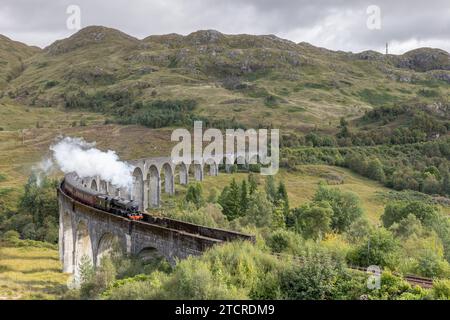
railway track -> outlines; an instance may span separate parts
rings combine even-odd
[[[433,287],[433,279],[414,275],[403,275],[394,272],[394,275],[401,276],[406,281],[410,284],[419,286],[425,289],[429,289]],[[282,254],[273,253],[272,255],[278,258],[282,258],[284,259],[288,257],[299,264],[303,263],[304,259],[300,257]],[[362,267],[358,266],[350,266],[352,265],[348,266],[349,269],[363,272],[368,273],[367,268]]]
[[[406,281],[413,285],[417,285],[423,288],[424,288],[428,289],[433,287],[433,280],[429,278],[427,278],[411,275],[407,275],[403,277]]]

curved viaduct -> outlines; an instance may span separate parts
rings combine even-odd
[[[254,237],[239,233],[220,229],[201,226],[172,219],[146,215],[143,221],[134,221],[87,205],[70,196],[60,185],[58,189],[59,213],[60,220],[59,229],[59,244],[60,258],[63,265],[63,271],[79,275],[80,263],[85,259],[89,260],[94,266],[98,265],[102,257],[110,252],[118,249],[127,254],[138,255],[144,252],[153,252],[165,258],[173,265],[177,259],[183,259],[190,255],[198,255],[213,245],[238,239],[254,241]],[[129,161],[134,167],[134,184],[132,190],[123,190],[103,181],[96,177],[82,179],[73,174],[67,174],[64,181],[70,181],[77,189],[100,194],[107,194],[137,201],[141,209],[154,208],[160,206],[161,184],[164,183],[164,191],[173,196],[175,189],[175,183],[185,184],[189,183],[189,171],[193,174],[195,180],[202,181],[205,168],[213,176],[218,174],[218,164],[211,162],[207,164],[173,164],[169,158],[149,158]]]
[[[197,181],[202,181],[205,173],[212,176],[217,176],[219,172],[219,165],[213,159],[200,163],[181,163],[175,164],[170,157],[160,157],[158,158],[149,158],[127,161],[134,167],[133,176],[133,186],[132,190],[128,190],[115,187],[109,183],[103,181],[98,177],[93,177],[82,179],[81,183],[86,187],[111,195],[119,196],[126,199],[135,200],[139,205],[140,209],[144,211],[149,208],[155,208],[159,207],[161,198],[161,193],[164,192],[172,196],[175,192],[175,185],[177,182],[182,185],[187,185],[192,177]],[[163,184],[163,191],[161,188]]]

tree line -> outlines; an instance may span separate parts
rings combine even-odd
[[[338,148],[330,147],[314,148],[310,147],[288,148],[282,148],[280,165],[293,171],[298,164],[325,164],[346,167],[364,176],[382,183],[386,186],[398,190],[411,190],[418,191],[428,194],[450,196],[450,138],[440,140],[408,145],[364,147],[346,147]]]

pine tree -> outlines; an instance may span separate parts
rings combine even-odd
[[[289,202],[287,192],[285,185],[282,181],[280,181],[277,192],[276,201],[278,203],[282,203],[284,213],[287,214],[289,211]]]
[[[248,196],[247,185],[246,180],[243,180],[241,185],[241,189],[240,208],[240,216],[242,216],[246,214],[248,207]]]
[[[201,207],[203,203],[203,194],[202,187],[199,183],[195,183],[197,184],[189,185],[188,188],[185,198],[186,202],[191,202],[195,204],[197,208]]]
[[[275,180],[273,176],[268,176],[266,179],[265,191],[266,191],[267,198],[273,203],[275,203],[277,199],[277,192],[275,184]]]
[[[229,186],[225,186],[220,195],[219,194],[218,203],[222,208],[223,213],[227,216],[229,215],[227,214],[228,208],[228,202]]]
[[[237,218],[240,214],[240,190],[239,186],[236,182],[234,178],[230,185],[230,191],[228,197],[228,201],[230,205],[230,215],[231,219]]]
[[[222,206],[224,215],[226,215],[229,220],[232,220],[240,216],[240,212],[241,206],[240,207],[241,197],[240,199],[241,194],[239,185],[236,182],[234,178],[228,187],[227,185],[223,190],[219,198],[219,204]]]
[[[250,195],[254,193],[257,189],[258,183],[256,178],[254,174],[252,173],[251,172],[248,176],[249,192]]]

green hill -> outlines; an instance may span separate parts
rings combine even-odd
[[[422,48],[398,56],[382,54],[370,51],[355,54],[318,48],[306,43],[296,43],[270,35],[226,35],[214,30],[201,30],[185,36],[175,34],[152,36],[139,40],[111,28],[92,26],[81,30],[67,39],[59,40],[41,51],[28,48],[34,55],[22,56],[22,71],[9,80],[9,85],[2,90],[12,98],[30,105],[94,109],[114,114],[119,107],[136,102],[148,103],[158,100],[194,100],[198,103],[194,113],[202,117],[235,121],[249,126],[266,125],[270,124],[287,129],[324,128],[336,125],[339,117],[357,118],[373,107],[412,102],[416,105],[427,107],[437,102],[448,105],[450,74],[449,53],[438,49]]]
[[[24,71],[25,67],[24,61],[35,54],[41,50],[36,47],[31,47],[19,42],[14,41],[0,34],[0,90],[6,87],[8,83],[18,76]]]

